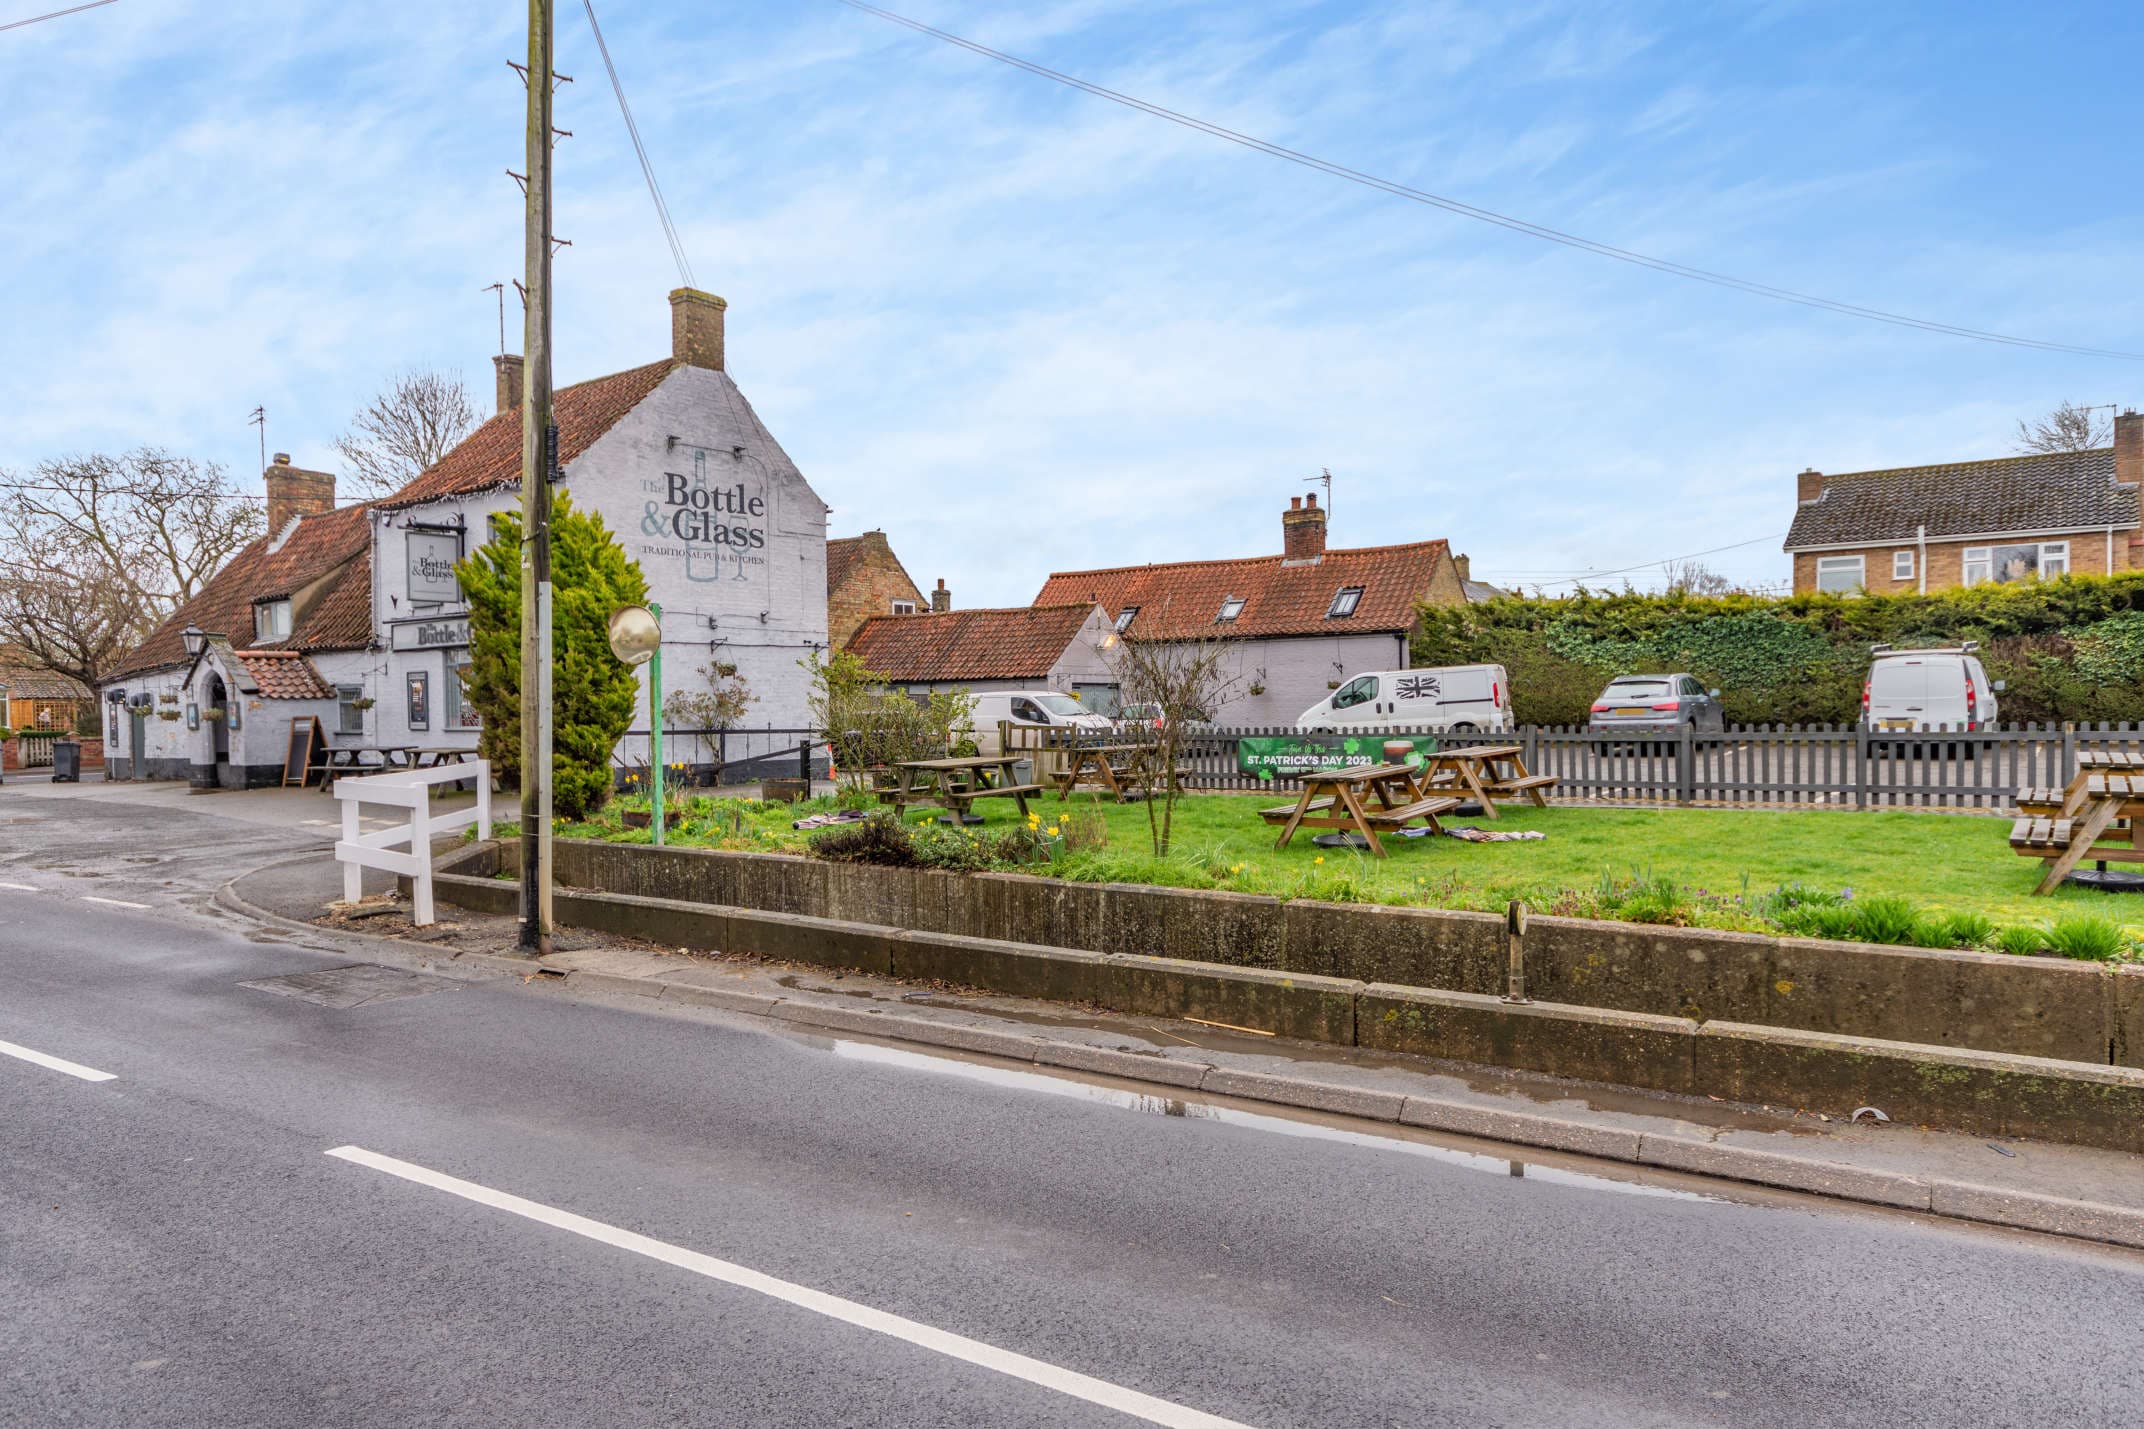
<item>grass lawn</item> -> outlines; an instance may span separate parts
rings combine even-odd
[[[1060,850],[1054,862],[1029,871],[1076,879],[1224,889],[1288,897],[1499,910],[1514,896],[1536,911],[1760,930],[1774,927],[1764,896],[1792,885],[1857,902],[1891,894],[1933,914],[1981,914],[2000,926],[2034,924],[2078,914],[2099,915],[2144,936],[2144,898],[2065,888],[2049,899],[2032,896],[2045,865],[2009,851],[2006,819],[1925,813],[1504,806],[1502,820],[1452,820],[1493,829],[1540,830],[1545,840],[1475,845],[1451,838],[1385,839],[1390,857],[1314,846],[1306,829],[1282,852],[1256,811],[1277,801],[1270,795],[1188,795],[1177,807],[1170,856],[1152,855],[1146,806],[1044,798],[1031,803],[1047,829],[1076,809],[1100,846]],[[790,830],[790,806],[701,797],[684,827],[669,834],[671,843],[803,852],[811,835]],[[624,829],[618,817],[631,799],[613,801],[594,824],[561,826],[560,836],[648,841],[648,831]],[[986,822],[973,830],[986,839],[1011,831],[1021,822],[1010,800],[985,801]],[[1632,890],[1663,889],[1667,908],[1640,909]],[[833,808],[833,799],[798,806],[804,812]],[[930,822],[934,812],[911,811],[910,825]]]

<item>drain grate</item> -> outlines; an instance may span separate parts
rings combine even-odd
[[[359,964],[242,982],[239,986],[338,1009],[432,993],[453,986],[452,980],[372,965]]]

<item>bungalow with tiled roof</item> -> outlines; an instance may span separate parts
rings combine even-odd
[[[1113,712],[1115,679],[1106,651],[1115,643],[1109,616],[1096,604],[1076,602],[1062,605],[878,615],[865,622],[846,648],[891,685],[918,696],[938,689],[1058,691],[1078,696],[1103,713]]]
[[[1240,725],[1288,725],[1356,672],[1408,668],[1419,603],[1463,603],[1465,557],[1453,557],[1445,540],[1348,549],[1326,549],[1327,514],[1313,495],[1294,499],[1282,516],[1282,554],[1053,573],[1034,600],[1037,606],[1092,602],[1107,610],[1115,632],[1126,639],[1162,640],[1225,636],[1236,642],[1234,698],[1211,712],[1217,721]]]
[[[487,538],[492,517],[518,507],[522,448],[522,358],[498,357],[496,414],[398,493],[365,506],[333,507],[334,477],[277,464],[267,470],[269,533],[239,554],[110,677],[134,718],[108,722],[117,777],[185,777],[202,786],[264,784],[281,780],[291,720],[320,717],[331,747],[474,750],[478,713],[463,696],[470,630],[454,564]],[[724,300],[682,288],[671,293],[672,351],[666,359],[557,390],[554,404],[561,491],[602,519],[646,575],[673,652],[665,691],[688,692],[715,662],[734,667],[753,693],[752,724],[792,728],[806,723],[806,682],[797,660],[826,643],[825,506],[758,418],[725,369]],[[645,756],[645,689],[621,758]]]
[[[2140,522],[2139,491],[2144,485],[2144,416],[2128,410],[2115,418],[2113,447],[1833,475],[1806,470],[1797,478],[1797,507],[1783,547],[1793,560],[1794,592],[1915,593],[1958,586],[2144,569],[2144,522]]]

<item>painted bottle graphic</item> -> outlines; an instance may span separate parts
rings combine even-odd
[[[721,548],[711,542],[700,540],[686,543],[685,566],[687,579],[694,582],[709,583],[723,579]],[[705,450],[695,450],[692,489],[704,492],[709,490]]]

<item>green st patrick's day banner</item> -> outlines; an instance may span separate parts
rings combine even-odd
[[[1420,764],[1424,756],[1437,750],[1437,739],[1431,736],[1305,734],[1299,735],[1241,737],[1237,747],[1239,770],[1267,779],[1338,767],[1360,767],[1388,763]]]

